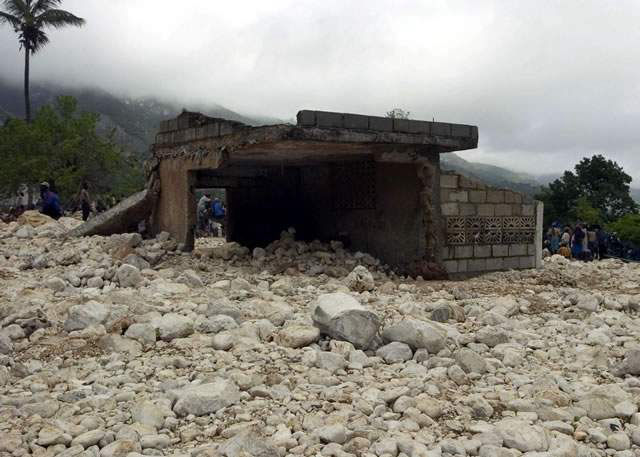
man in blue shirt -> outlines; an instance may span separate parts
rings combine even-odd
[[[59,198],[57,194],[51,190],[48,182],[43,182],[40,186],[40,193],[42,202],[42,206],[41,213],[49,216],[56,220],[58,220],[62,215],[62,210],[60,204]]]
[[[216,197],[212,203],[212,213],[213,219],[220,227],[219,232],[219,236],[222,236],[224,229],[224,222],[226,211],[220,199]]]

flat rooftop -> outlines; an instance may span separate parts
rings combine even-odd
[[[252,127],[239,122],[205,116],[201,113],[183,112],[176,118],[162,122],[153,147],[156,152],[187,144],[206,144],[215,147],[224,147],[236,150],[253,148],[254,152],[274,153],[278,150],[306,149],[310,151],[315,149],[327,151],[329,148],[351,150],[366,146],[387,150],[391,146],[426,146],[432,151],[443,153],[476,148],[478,143],[478,128],[472,125],[404,119],[346,113],[308,110],[302,110],[297,113],[297,125],[285,124]]]

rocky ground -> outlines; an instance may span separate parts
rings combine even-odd
[[[552,257],[541,270],[495,273],[463,281],[428,282],[396,276],[369,255],[346,252],[339,243],[300,243],[289,232],[265,249],[250,250],[213,239],[203,240],[194,253],[183,254],[165,233],[148,241],[135,234],[67,240],[64,233],[78,222],[67,218],[57,223],[33,216],[8,225],[0,223],[0,456],[73,456],[132,457],[140,455],[258,457],[310,456],[345,457],[533,456],[537,457],[640,456],[640,318],[640,266],[610,260],[585,264]]]

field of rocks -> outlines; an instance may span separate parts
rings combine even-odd
[[[182,253],[166,232],[151,240],[135,234],[70,239],[65,233],[79,223],[67,217],[57,222],[28,213],[18,222],[0,225],[0,456],[119,457],[158,455],[179,457],[242,456],[409,457],[479,456],[486,457],[543,457],[640,456],[640,265],[611,260],[590,263],[570,262],[557,256],[546,260],[543,269],[494,273],[466,280],[426,281],[398,276],[368,254],[347,252],[340,243],[298,242],[292,229],[266,248],[253,250],[212,238],[200,240],[194,253]]]

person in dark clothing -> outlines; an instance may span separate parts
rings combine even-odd
[[[49,183],[43,182],[40,186],[40,194],[42,202],[42,208],[40,212],[51,217],[56,220],[62,217],[62,210],[60,204],[59,198],[57,194],[50,189]]]
[[[606,257],[607,251],[607,233],[599,227],[596,231],[596,238],[598,258],[600,260]]]
[[[211,205],[211,212],[213,221],[219,225],[218,236],[222,236],[224,232],[224,223],[226,214],[226,210],[223,205],[220,199],[216,197],[213,201]]]
[[[582,255],[584,250],[583,244],[585,236],[585,234],[580,224],[576,225],[572,239],[572,256],[577,259],[582,259]]]
[[[87,221],[91,212],[91,205],[90,196],[88,190],[88,183],[84,182],[78,197],[81,207],[82,213],[82,217],[83,221]]]

